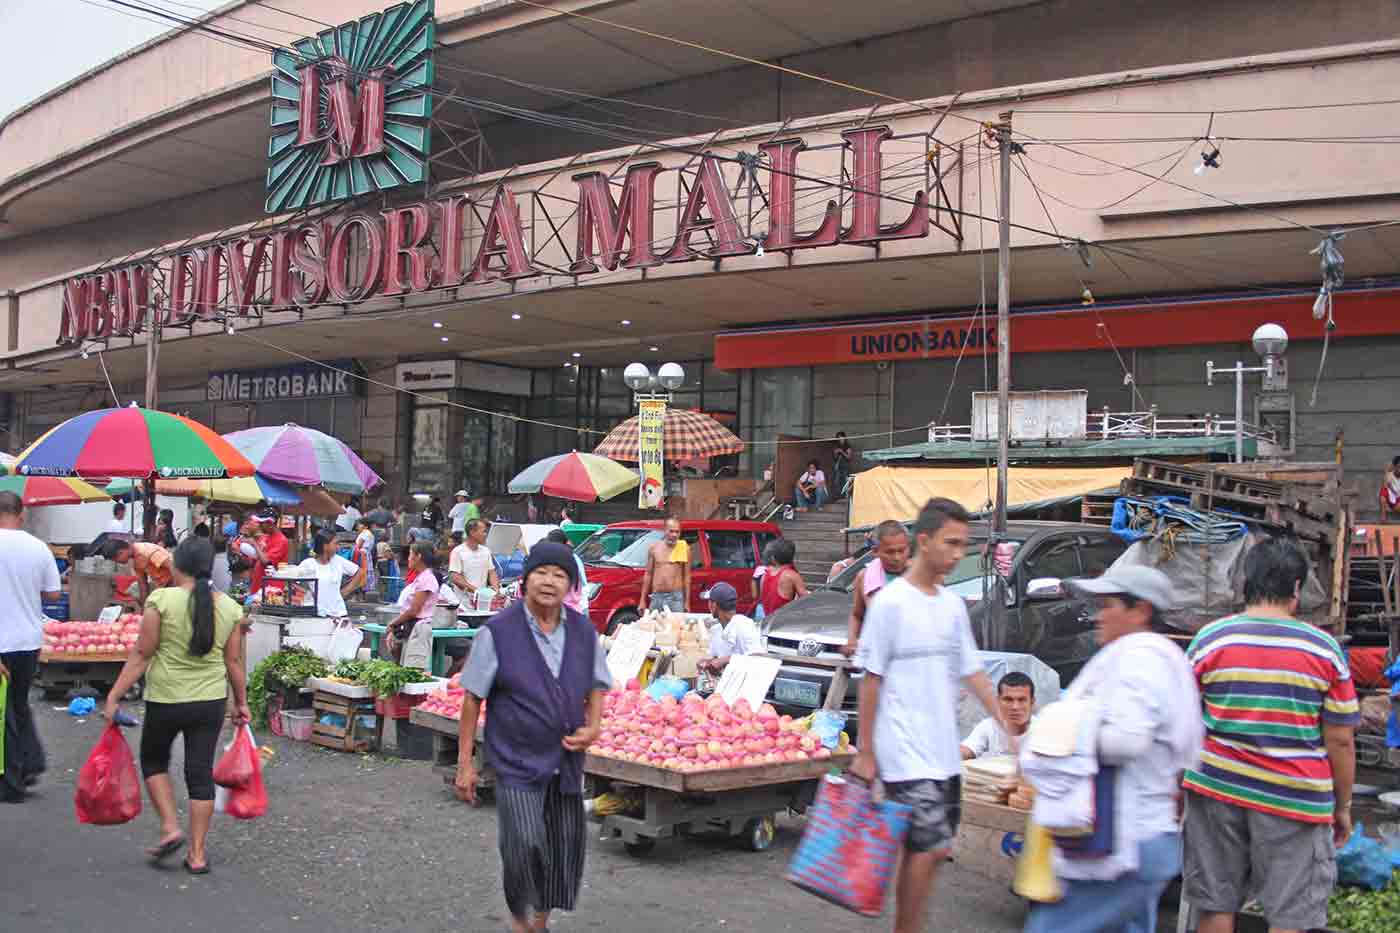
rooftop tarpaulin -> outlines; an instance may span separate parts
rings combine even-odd
[[[958,502],[970,511],[981,511],[995,494],[996,467],[896,467],[880,466],[855,474],[848,524],[852,527],[871,525],[887,519],[911,521],[930,498],[945,497]],[[1013,466],[1008,471],[1008,502],[1010,506],[1081,495],[1116,486],[1122,479],[1132,474],[1131,464],[1118,466],[1054,467]]]

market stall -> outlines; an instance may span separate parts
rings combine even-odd
[[[137,614],[121,614],[109,609],[97,621],[49,621],[45,623],[43,641],[34,683],[46,699],[60,699],[72,690],[88,688],[104,695],[115,682],[135,643],[141,626],[141,616]]]

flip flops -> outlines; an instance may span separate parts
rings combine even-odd
[[[165,859],[181,849],[186,843],[185,835],[180,836],[160,843],[155,847],[147,849],[147,854],[152,863],[158,865]]]
[[[183,861],[183,865],[186,871],[192,875],[205,875],[210,873],[210,867],[206,861],[206,864],[197,868],[192,865],[187,857]]]

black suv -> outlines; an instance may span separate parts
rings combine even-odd
[[[1014,547],[1006,626],[993,632],[983,592],[991,592],[992,557],[983,554],[987,540],[985,523],[974,524],[966,556],[947,577],[944,584],[967,600],[973,632],[980,649],[1031,654],[1059,672],[1062,685],[1068,683],[1097,649],[1091,606],[1071,594],[1063,581],[1101,575],[1128,546],[1103,526],[1061,522],[1009,521],[1006,538]],[[836,659],[846,639],[853,587],[870,560],[875,559],[872,551],[856,561],[838,577],[763,620],[769,655]],[[781,709],[799,716],[822,704],[830,675],[822,669],[783,664],[768,699]],[[855,716],[859,673],[854,671],[841,710]]]

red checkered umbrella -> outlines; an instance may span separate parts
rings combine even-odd
[[[698,412],[667,408],[664,423],[663,457],[669,461],[688,460],[700,457],[710,457],[741,452],[744,444],[738,437],[713,418]],[[639,460],[639,418],[634,416],[615,427],[595,449],[594,453],[614,460],[635,462]]]

